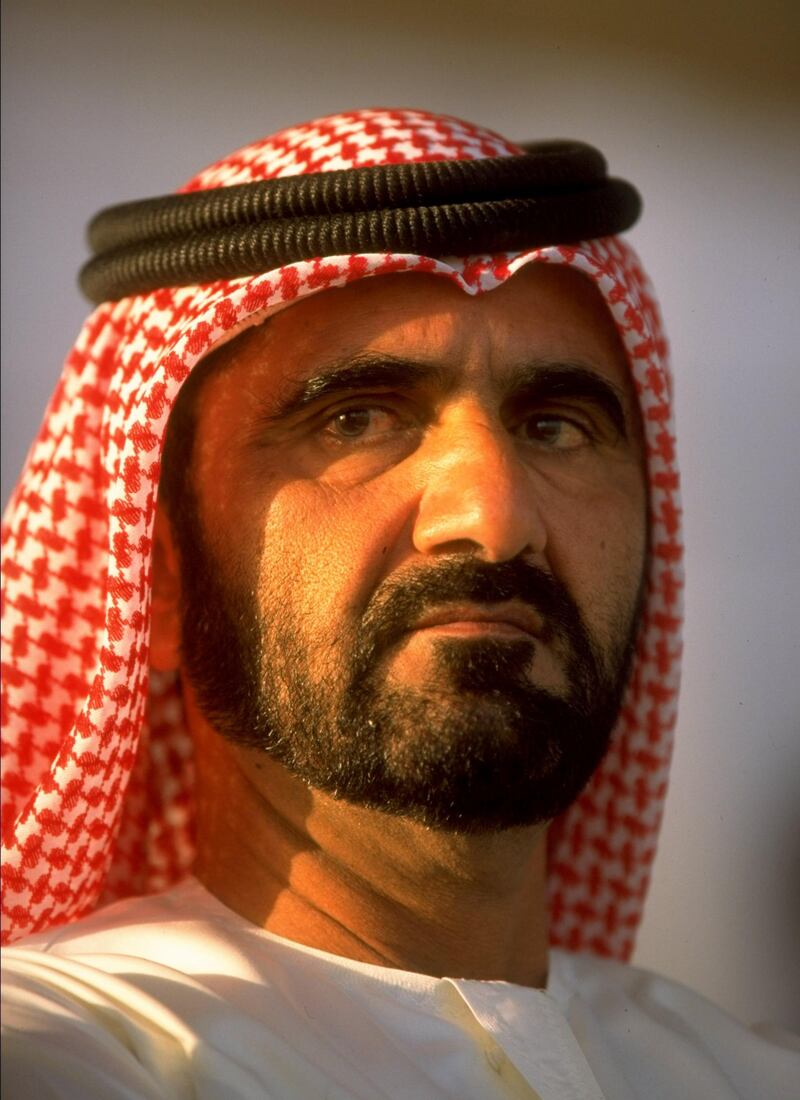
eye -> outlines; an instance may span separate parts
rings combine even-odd
[[[538,443],[555,450],[569,450],[584,446],[590,441],[590,433],[576,422],[570,419],[555,415],[536,415],[528,419],[523,426],[523,431],[527,440]]]
[[[399,431],[406,426],[397,412],[380,406],[364,405],[356,405],[339,410],[328,419],[325,426],[325,433],[338,442],[356,441],[365,443],[381,439]]]

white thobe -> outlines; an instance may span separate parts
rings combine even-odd
[[[193,878],[164,894],[121,902],[72,925],[26,939],[4,951],[4,1097],[8,1100],[265,1100],[492,1100],[506,1097],[551,1100],[734,1100],[795,1100],[800,1094],[800,1041],[765,1036],[749,1029],[685,987],[625,964],[552,950],[546,990],[504,982],[441,978],[365,964],[306,947],[262,930],[226,908]]]

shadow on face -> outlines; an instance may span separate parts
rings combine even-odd
[[[188,414],[175,411],[165,455],[167,502],[177,545],[182,636],[173,646],[207,723],[230,742],[265,752],[310,785],[340,798],[450,830],[488,830],[551,819],[574,799],[602,757],[618,709],[635,638],[646,546],[646,494],[638,413],[619,337],[599,293],[587,279],[566,268],[530,265],[492,293],[471,297],[444,279],[418,275],[370,279],[303,300],[209,356],[187,399]],[[182,484],[169,481],[175,468],[186,470]]]

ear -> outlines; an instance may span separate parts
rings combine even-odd
[[[169,519],[162,505],[157,503],[154,528],[151,570],[152,576],[151,613],[150,666],[160,671],[176,671],[180,664],[181,619],[180,608],[180,596],[181,592],[179,560]]]

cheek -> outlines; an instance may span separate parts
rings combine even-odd
[[[618,627],[620,616],[628,617],[635,607],[647,554],[647,495],[643,479],[637,473],[595,492],[581,494],[580,499],[569,500],[562,497],[548,509],[548,563],[554,574],[563,581],[580,608],[588,624],[602,635]]]
[[[369,485],[344,491],[311,481],[297,481],[283,486],[275,493],[264,514],[260,559],[261,592],[268,592],[270,601],[281,599],[316,632],[326,635],[338,634],[361,612],[379,580],[391,547],[388,532],[388,505],[386,494],[370,491]]]

